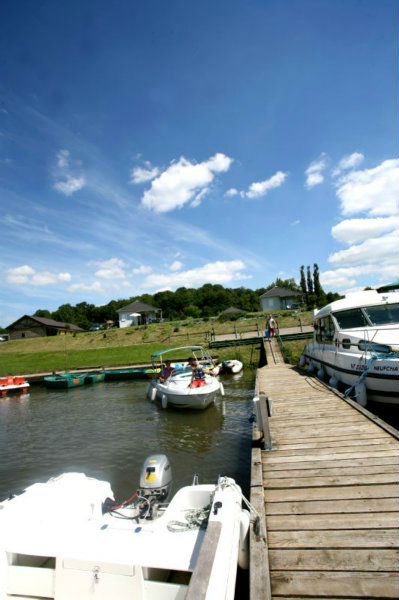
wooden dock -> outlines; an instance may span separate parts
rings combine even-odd
[[[260,434],[256,423],[254,427],[254,447],[252,453],[251,500],[261,517],[259,534],[251,533],[250,566],[250,600],[280,599],[317,599],[398,598],[398,518],[399,514],[398,487],[398,432],[354,402],[347,399],[305,372],[284,363],[277,342],[265,343],[268,365],[257,370],[256,395],[272,399],[272,415],[268,420],[272,450],[262,450],[255,444]]]

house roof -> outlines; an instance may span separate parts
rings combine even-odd
[[[6,329],[10,328],[20,321],[25,318],[31,319],[39,323],[49,327],[53,327],[63,329],[68,329],[74,331],[85,331],[76,325],[69,323],[62,322],[58,322],[52,319],[40,317],[33,315],[24,315],[19,319],[11,324]]]
[[[300,296],[301,292],[284,288],[278,287],[279,286],[275,286],[260,296],[260,299],[264,298],[277,297],[291,297]]]
[[[122,312],[126,312],[128,311],[133,313],[134,312],[141,313],[152,312],[162,310],[160,309],[155,307],[141,302],[140,301],[136,301],[122,307],[115,312],[119,313]]]
[[[222,314],[239,313],[246,312],[242,310],[235,307],[230,307],[219,313]]]

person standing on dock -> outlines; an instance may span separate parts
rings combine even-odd
[[[269,334],[269,338],[274,337],[275,337],[276,333],[277,323],[273,317],[274,316],[270,315],[267,322],[267,326]]]

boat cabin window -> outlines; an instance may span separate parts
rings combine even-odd
[[[325,343],[333,341],[335,330],[333,322],[330,315],[329,315],[317,320],[315,324],[316,334],[316,340],[320,343]]]
[[[369,324],[363,312],[359,307],[354,309],[346,310],[333,313],[339,325],[340,329],[347,329],[368,327]]]
[[[371,323],[374,325],[382,325],[397,324],[399,321],[399,304],[387,304],[385,305],[381,305],[369,307],[365,307],[364,310]]]

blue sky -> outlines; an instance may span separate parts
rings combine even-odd
[[[82,301],[104,304],[111,299],[184,286],[197,287],[208,281],[234,287],[262,287],[278,277],[298,277],[300,265],[318,263],[325,290],[345,291],[390,281],[397,277],[398,144],[397,135],[397,3],[392,0],[312,0],[225,2],[77,2],[4,0],[0,15],[0,52],[5,59],[0,68],[0,197],[2,217],[0,267],[2,274],[0,324],[7,325],[22,314]]]

